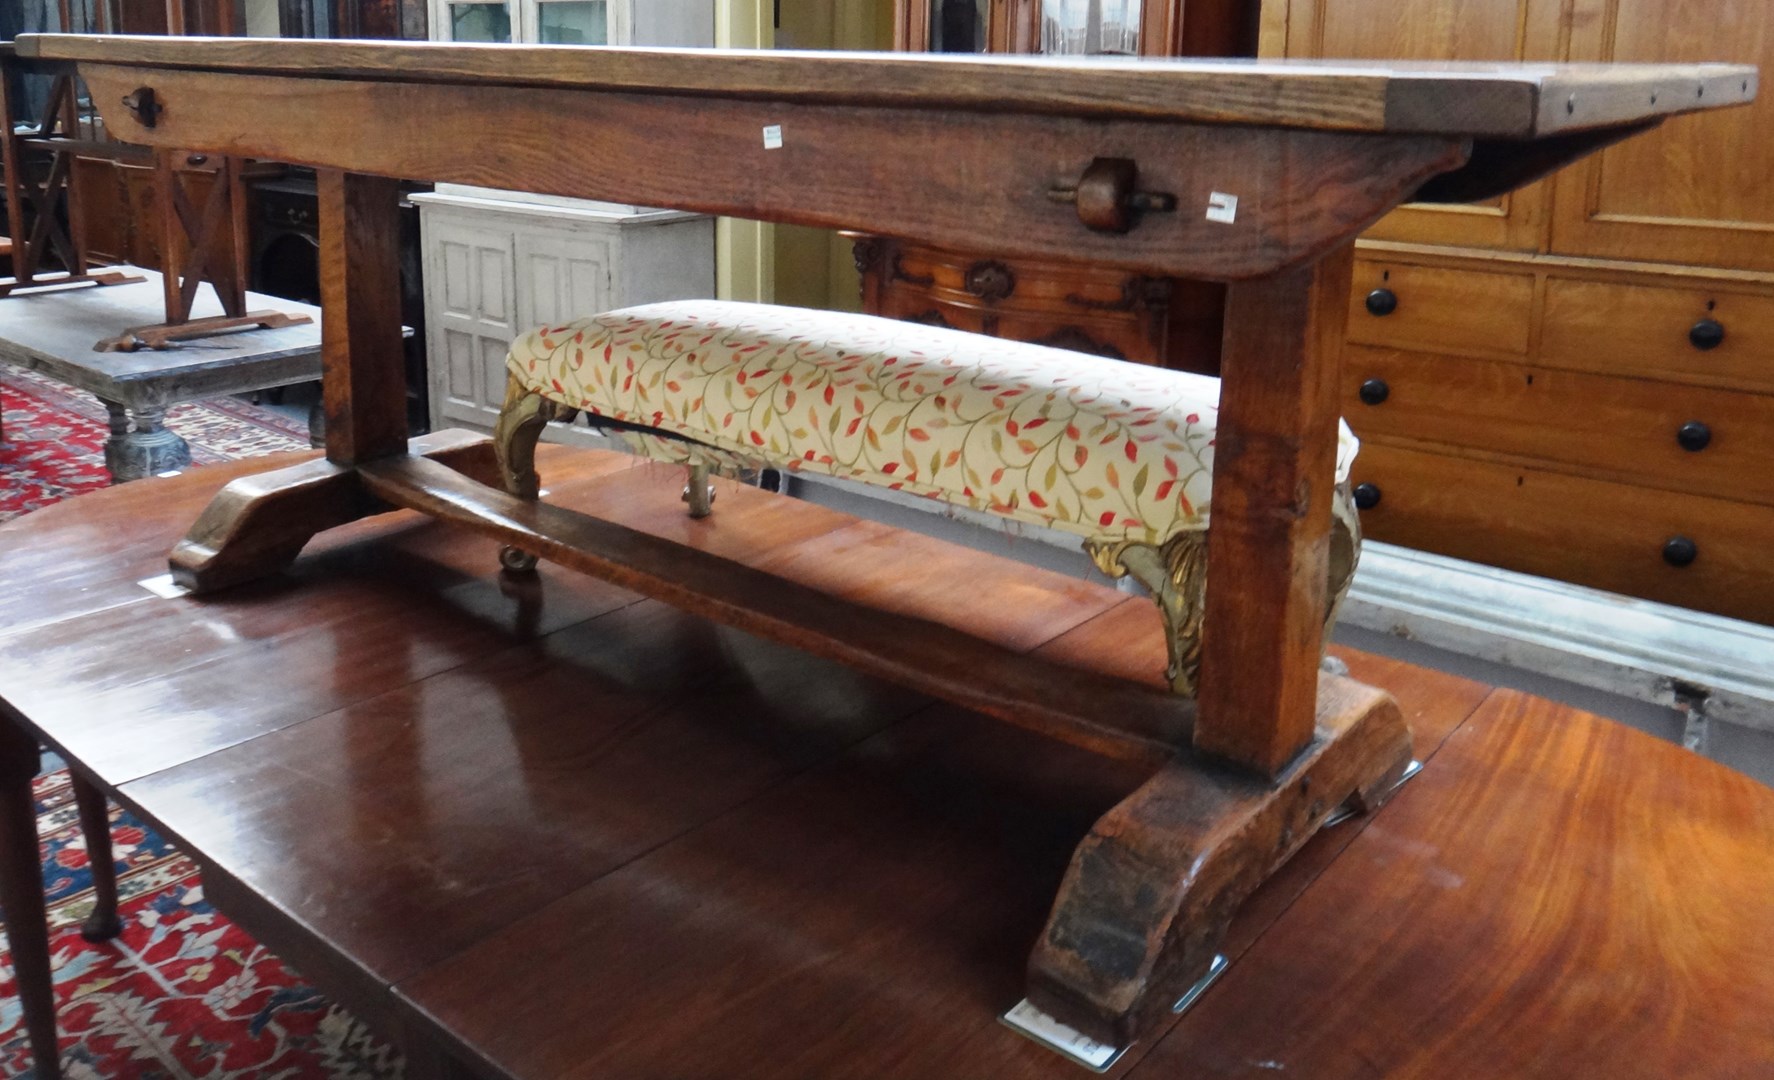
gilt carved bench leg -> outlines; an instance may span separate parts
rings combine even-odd
[[[494,429],[493,443],[498,462],[501,482],[505,491],[520,498],[533,501],[539,497],[540,479],[535,467],[535,451],[541,435],[560,409],[556,403],[529,389],[516,376],[508,377],[506,396]],[[500,553],[500,563],[505,570],[516,573],[526,573],[535,570],[538,556],[513,546],[505,546]]]
[[[1168,1011],[1183,992],[1207,971],[1232,916],[1249,894],[1294,853],[1346,799],[1372,811],[1385,799],[1411,760],[1411,736],[1395,701],[1383,692],[1345,679],[1323,676],[1318,704],[1317,737],[1274,783],[1183,757],[1175,760],[1099,821],[1075,852],[1049,920],[1031,956],[1028,997],[1035,1006],[1091,1037],[1124,1047]]]
[[[697,520],[711,515],[716,490],[709,484],[710,469],[707,464],[695,463],[688,466],[688,476],[682,499],[689,505],[688,515]]]
[[[1206,534],[1201,532],[1178,533],[1159,546],[1133,541],[1110,543],[1086,541],[1085,548],[1100,569],[1113,578],[1130,576],[1149,591],[1163,616],[1168,654],[1167,677],[1175,694],[1194,698],[1200,661],[1200,641],[1206,566]]]
[[[1324,627],[1324,640],[1327,645],[1359,563],[1361,535],[1358,511],[1354,503],[1351,483],[1344,482],[1335,489],[1332,501],[1332,519],[1328,557],[1328,601]]]
[[[82,926],[82,935],[88,942],[100,942],[116,937],[123,927],[118,913],[117,879],[110,828],[108,800],[102,790],[77,773],[73,773],[71,783],[78,809],[82,832],[86,845],[95,898],[93,910]]]

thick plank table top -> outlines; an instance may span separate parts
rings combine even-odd
[[[484,1077],[1077,1077],[1085,1073],[993,1021],[1021,992],[1022,962],[1078,835],[1142,780],[1144,771],[997,724],[548,566],[529,584],[497,576],[492,542],[402,513],[326,534],[287,578],[205,599],[161,599],[140,588],[188,517],[240,464],[85,496],[0,528],[0,700],[85,772],[167,830],[204,865],[208,894],[327,990],[421,1054],[439,1046]],[[1774,792],[1677,748],[1542,700],[1355,654],[1355,674],[1398,695],[1415,728],[1426,771],[1380,813],[1323,832],[1251,899],[1226,939],[1232,969],[1192,1012],[1136,1044],[1115,1075],[1401,1077],[1752,1077],[1773,1062]],[[834,590],[940,612],[945,591],[1014,584],[1018,600],[977,613],[994,640],[1147,679],[1157,643],[1150,606],[1112,592],[754,491],[723,485],[723,515],[693,523],[679,513],[674,472],[584,451],[544,455],[562,500]],[[908,564],[927,578],[913,594],[882,585]]]
[[[129,408],[150,408],[222,394],[240,393],[321,378],[321,310],[314,305],[248,292],[248,307],[311,317],[312,323],[226,334],[179,343],[164,351],[145,348],[130,352],[98,352],[93,346],[130,328],[164,322],[164,290],[159,272],[129,268],[128,272],[146,279],[140,282],[100,287],[73,287],[0,298],[0,362],[36,369],[64,383]],[[200,289],[192,309],[193,319],[223,315],[212,289]]]
[[[944,107],[1357,131],[1535,138],[1670,115],[1706,106],[1753,99],[1757,77],[1754,66],[1723,64],[1663,65],[1428,63],[1365,61],[1095,58],[633,48],[511,47],[468,44],[345,42],[92,36],[28,35],[20,40],[22,55],[77,62],[274,75],[611,90],[915,108]]]

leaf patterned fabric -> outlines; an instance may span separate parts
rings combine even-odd
[[[522,384],[552,400],[618,421],[650,427],[697,445],[639,434],[628,439],[640,452],[665,461],[786,468],[885,486],[1097,539],[1160,542],[1179,532],[1207,528],[1219,380],[1035,345],[862,315],[733,302],[681,301],[628,308],[531,332],[514,342],[507,367]],[[1345,482],[1359,444],[1342,424],[1335,482]]]

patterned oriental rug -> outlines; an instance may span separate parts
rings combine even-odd
[[[0,522],[79,493],[107,486],[110,479],[103,462],[103,446],[109,434],[107,412],[96,398],[25,369],[0,365],[0,409],[4,413],[3,438],[0,442]],[[166,424],[189,443],[194,466],[308,447],[307,425],[231,397],[176,406],[169,410]]]
[[[115,805],[111,830],[119,877],[123,934],[108,943],[88,944],[78,930],[92,906],[91,873],[67,770],[46,754],[46,772],[35,781],[65,1075],[71,1080],[399,1080],[403,1067],[398,1055],[205,901],[196,865]],[[0,368],[0,402],[4,408],[4,442],[0,442],[0,521],[109,483],[101,452],[108,430],[105,411],[96,401],[33,373]],[[170,411],[168,424],[191,444],[194,463],[201,464],[307,447],[306,426],[232,398],[181,406]],[[8,950],[0,953],[0,1079],[34,1075]]]

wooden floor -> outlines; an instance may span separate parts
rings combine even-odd
[[[1086,1073],[996,1023],[1021,994],[1022,969],[1072,849],[1094,819],[1143,780],[1143,772],[908,693],[547,566],[528,584],[499,577],[492,542],[398,514],[323,537],[290,577],[200,600],[156,598],[136,583],[164,572],[164,553],[222,479],[262,464],[211,468],[84,497],[0,527],[0,695],[66,754],[199,857],[210,898],[389,1035],[439,1042],[481,1075],[531,1078],[1078,1077]],[[1181,1022],[1133,1047],[1114,1074],[1140,1077],[1764,1077],[1774,1065],[1774,791],[1630,729],[1541,700],[1375,657],[1346,654],[1356,677],[1394,692],[1412,720],[1425,770],[1383,812],[1324,832],[1248,903],[1232,928],[1229,972]],[[1159,681],[1164,650],[1149,602],[728,484],[706,522],[683,517],[680,474],[614,457],[554,450],[542,459],[548,497],[849,595],[949,621],[1057,661]]]

